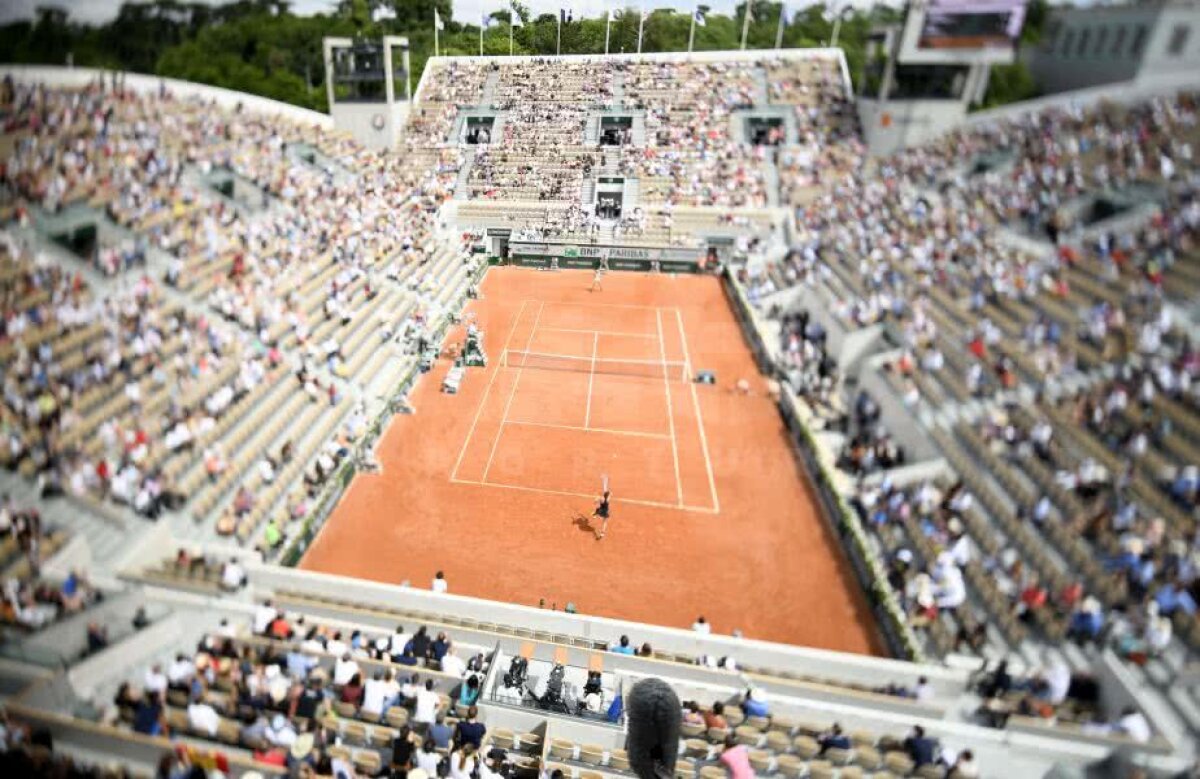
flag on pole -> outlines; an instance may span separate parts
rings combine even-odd
[[[753,0],[746,0],[745,10],[741,38],[741,49],[745,51],[747,44],[747,40],[750,22],[754,19],[752,12]]]
[[[702,27],[706,26],[706,22],[703,10],[697,8],[694,12],[693,17],[694,25]]]
[[[440,56],[439,31],[444,29],[444,23],[441,19],[436,7],[435,9],[434,41],[435,49],[435,57]]]
[[[573,21],[573,9],[568,9],[560,8],[560,23],[568,24]]]
[[[513,27],[519,27],[523,26],[523,23],[515,7],[515,6],[510,5],[510,12],[511,22],[510,22]]]

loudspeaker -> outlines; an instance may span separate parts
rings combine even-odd
[[[715,385],[717,381],[715,372],[711,370],[701,370],[696,373],[694,380],[697,383]]]

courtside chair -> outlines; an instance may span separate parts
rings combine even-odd
[[[565,760],[571,760],[574,756],[574,743],[563,739],[551,739],[549,757]]]
[[[699,774],[700,779],[726,779],[727,772],[723,765],[706,765],[701,767]]]
[[[694,738],[700,736],[705,733],[705,728],[703,724],[683,723],[681,726],[681,735],[685,738]]]

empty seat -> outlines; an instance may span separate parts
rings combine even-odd
[[[820,753],[821,749],[820,744],[812,737],[803,735],[795,737],[793,744],[796,754],[803,759],[808,760],[813,758]]]
[[[914,767],[912,759],[906,754],[899,752],[888,752],[884,758],[884,766],[891,772],[900,776],[906,776],[912,773]]]
[[[580,747],[579,758],[582,762],[592,765],[599,766],[603,759],[603,748],[597,745],[589,744],[585,744]]]

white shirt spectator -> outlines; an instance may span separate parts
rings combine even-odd
[[[170,684],[175,685],[179,685],[189,681],[195,672],[195,666],[193,662],[185,657],[179,657],[168,667],[167,674],[167,678]]]
[[[440,704],[440,698],[436,692],[422,688],[417,693],[413,720],[420,723],[431,723],[435,721],[438,708]]]
[[[147,693],[155,693],[165,691],[168,685],[168,679],[162,672],[160,666],[155,666],[146,672],[144,683],[144,688]]]
[[[220,717],[214,708],[206,703],[194,702],[187,707],[187,716],[190,727],[194,731],[206,733],[210,736],[215,736],[219,727]]]
[[[1044,677],[1047,687],[1046,699],[1049,703],[1056,706],[1065,701],[1071,683],[1071,673],[1066,664],[1059,661],[1046,670]]]
[[[697,633],[706,635],[711,634],[711,625],[701,616],[692,626],[692,630]]]
[[[431,583],[431,590],[436,593],[442,594],[448,592],[448,585],[444,577],[439,574],[439,575],[434,578]]]
[[[1141,743],[1148,742],[1152,735],[1150,726],[1145,716],[1140,711],[1132,711],[1121,716],[1114,725],[1115,732],[1124,734],[1134,741]]]
[[[466,671],[466,665],[464,661],[456,655],[454,648],[450,648],[441,660],[442,671],[447,674],[461,678]]]
[[[257,607],[254,615],[253,630],[254,634],[263,634],[275,617],[277,612],[275,608],[267,603]]]
[[[352,679],[354,675],[360,672],[359,665],[348,655],[343,655],[343,657],[336,662],[333,677],[333,683],[338,686],[347,684]]]
[[[245,576],[244,569],[235,560],[231,560],[225,564],[222,574],[222,584],[227,589],[233,590],[241,587]]]
[[[369,679],[365,685],[363,702],[361,707],[363,711],[373,714],[382,714],[385,702],[395,698],[399,694],[400,686],[392,679]]]

